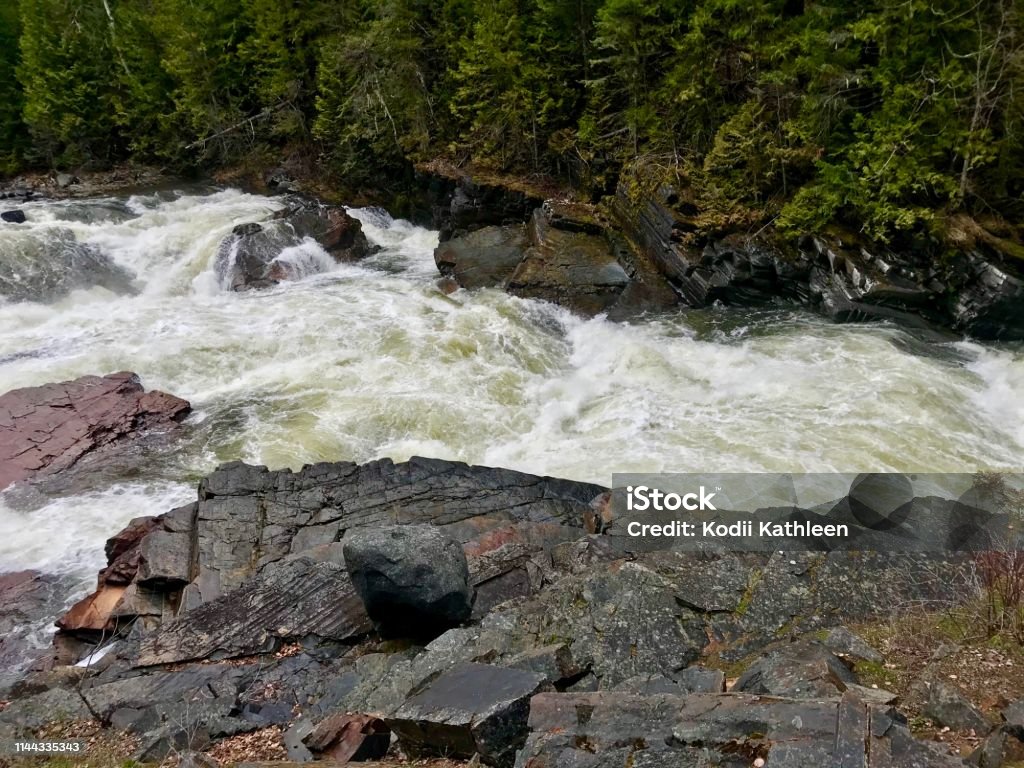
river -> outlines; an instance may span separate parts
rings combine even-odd
[[[261,219],[282,205],[280,201],[227,189],[195,189],[84,201],[28,203],[26,225],[0,224],[0,273],[11,282],[53,281],[65,264],[45,262],[46,243],[58,239],[89,245],[123,269],[124,286],[81,288],[54,300],[0,302],[0,391],[124,369],[138,372],[144,384],[189,399],[195,410],[176,449],[154,455],[138,473],[107,479],[72,497],[0,497],[0,572],[30,567],[67,576],[85,591],[103,563],[103,541],[134,516],[160,513],[194,498],[196,480],[220,462],[241,459],[278,468],[322,460],[406,459],[412,454],[455,459],[608,484],[614,471],[963,471],[1024,468],[1024,349],[1020,346],[928,342],[888,325],[835,325],[802,311],[718,309],[680,312],[627,325],[580,318],[554,306],[489,290],[446,295],[438,289],[432,253],[438,234],[375,210],[353,210],[380,252],[359,265],[336,265],[312,241],[281,256],[301,266],[305,277],[262,292],[238,294],[223,290],[212,269],[218,242],[238,224]]]

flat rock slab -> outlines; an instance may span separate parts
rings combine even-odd
[[[135,373],[122,372],[104,376],[86,376],[72,381],[14,390],[0,396],[0,489],[38,474],[54,473],[70,467],[87,455],[137,437],[148,431],[169,429],[182,420],[190,411],[189,402],[159,391],[146,392]]]
[[[455,666],[437,678],[421,692],[413,696],[387,721],[407,753],[425,755],[439,755],[468,758],[478,753],[486,764],[500,767],[513,765],[515,752],[525,741],[530,697],[542,687],[545,679],[543,675],[524,670],[503,668],[484,664],[464,663]]]
[[[313,636],[321,639],[344,640],[369,631],[372,625],[346,571],[338,565],[299,558],[267,569],[235,590],[178,617],[144,638],[137,661],[138,667],[209,658],[225,658],[272,651],[285,641]]]
[[[806,700],[736,694],[640,694],[600,692],[580,694],[540,693],[532,699],[529,722],[530,735],[516,762],[516,768],[553,768],[557,766],[697,766],[712,765],[747,768],[760,758],[768,766],[778,765],[790,768],[877,768],[897,766],[939,768],[965,765],[962,761],[914,739],[893,709],[867,706],[854,697]]]

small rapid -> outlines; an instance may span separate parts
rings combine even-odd
[[[21,293],[0,301],[0,391],[93,374],[133,369],[146,385],[189,399],[195,410],[174,450],[155,453],[133,474],[98,477],[93,487],[72,496],[0,493],[0,572],[29,568],[65,575],[85,590],[102,562],[102,542],[134,516],[160,513],[194,498],[195,482],[219,462],[239,459],[281,468],[315,461],[434,456],[608,484],[614,471],[963,471],[1024,468],[1024,351],[1018,346],[923,342],[904,330],[884,325],[838,326],[794,310],[690,310],[627,324],[580,318],[552,305],[487,290],[447,295],[437,288],[432,253],[438,233],[390,217],[380,209],[353,209],[378,252],[359,264],[337,264],[311,240],[279,254],[301,277],[266,290],[241,293],[226,291],[215,270],[218,247],[237,225],[264,219],[283,205],[278,200],[224,189],[25,205],[26,225],[0,225],[0,281],[5,269],[32,287],[24,265],[29,242],[42,254],[57,242],[87,252],[118,280],[94,280],[98,268],[85,264],[80,276],[29,300]],[[65,263],[55,257],[45,270],[59,273]]]

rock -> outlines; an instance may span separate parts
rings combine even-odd
[[[309,237],[315,240],[337,261],[357,261],[369,255],[371,250],[362,229],[361,222],[350,216],[344,208],[339,206],[330,206],[303,201],[298,204],[276,214],[273,219],[286,222],[300,239]]]
[[[191,541],[188,532],[173,532],[157,529],[149,533],[141,540],[139,550],[139,565],[137,575],[137,583],[141,586],[183,586],[190,580],[191,554]]]
[[[4,248],[0,254],[0,295],[11,301],[49,302],[63,297],[75,290],[99,286],[119,294],[135,293],[134,275],[116,263],[94,244],[79,242],[71,229],[56,227],[23,228],[7,233]]]
[[[63,591],[68,588],[60,579],[34,571],[20,571],[0,575],[0,661],[0,699],[4,699],[6,693],[14,683],[20,679],[32,658],[41,652],[33,635],[40,625],[64,603]]]
[[[342,641],[370,630],[369,620],[344,569],[329,563],[319,563],[307,558],[298,558],[266,569],[234,590],[179,616],[142,640],[137,663],[141,667],[217,656],[225,658],[273,651],[289,639],[310,637]]]
[[[26,216],[24,212],[20,210],[13,210],[11,211],[7,211],[0,213],[0,220],[5,222],[18,224],[25,223],[26,219]]]
[[[954,687],[936,679],[928,683],[928,698],[922,713],[941,726],[945,726],[958,731],[973,731],[982,737],[992,729],[992,725],[979,710]]]
[[[778,695],[796,698],[818,698],[838,695],[857,682],[855,676],[845,664],[823,646],[815,642],[800,642],[788,645],[767,654],[752,664],[740,677],[731,689],[735,692]]]
[[[404,752],[415,755],[436,755],[469,758],[478,753],[483,762],[497,768],[506,768],[514,763],[516,750],[521,748],[526,738],[531,696],[543,685],[543,676],[520,670],[513,670],[482,664],[461,664],[446,672],[432,682],[421,692],[408,699],[392,717],[387,718],[387,723],[397,735]]]
[[[582,694],[541,693],[532,699],[529,723],[530,735],[516,762],[517,768],[553,768],[566,765],[595,766],[637,765],[655,768],[696,765],[749,766],[755,764],[789,766],[834,766],[839,767],[897,765],[945,768],[964,764],[960,760],[912,738],[905,725],[889,709],[866,706],[855,699],[801,700],[733,694],[639,694],[601,692]]]
[[[897,252],[852,233],[833,229],[830,234],[805,237],[794,243],[780,238],[769,228],[752,237],[745,233],[728,233],[711,237],[699,231],[697,208],[688,194],[643,173],[626,171],[622,176],[611,208],[618,225],[691,306],[702,307],[718,302],[739,306],[754,306],[781,302],[809,307],[838,322],[893,321],[912,328],[943,332],[950,330],[985,339],[1024,339],[1024,271],[1015,257],[1001,250],[1007,244],[971,225],[979,245],[967,245],[951,260],[943,244],[918,239]]]
[[[720,693],[725,691],[725,676],[722,671],[694,666],[675,673],[670,677],[660,674],[635,676],[614,686],[612,690],[621,692],[641,694],[661,694],[666,693],[680,695],[690,693]]]
[[[146,433],[172,429],[190,412],[189,402],[158,391],[145,392],[136,374],[124,372],[101,377],[87,376],[72,381],[14,390],[0,396],[0,489],[18,481],[67,469],[86,456],[92,457],[142,437]]]
[[[977,338],[999,340],[1020,340],[1024,337],[1024,272],[1013,255],[982,251],[968,251],[964,256],[964,265],[954,275],[950,282],[959,285],[953,310],[955,329]]]
[[[79,179],[75,176],[71,174],[61,172],[63,173],[57,173],[55,179],[57,186],[61,189],[65,189],[69,187],[73,184],[78,183]]]
[[[15,735],[24,736],[45,725],[63,721],[88,720],[93,718],[78,690],[58,687],[14,700],[0,711],[0,738],[10,738]]]
[[[200,752],[186,751],[179,756],[178,768],[219,768],[219,763],[214,759]]]
[[[551,301],[585,315],[593,315],[607,310],[614,305],[631,280],[616,258],[607,240],[602,237],[553,227],[546,213],[538,208],[526,229],[530,246],[525,252],[522,260],[508,280],[507,290],[514,295]]]
[[[455,169],[444,168],[436,164],[430,167],[420,166],[417,171],[426,188],[427,205],[430,210],[431,227],[440,231],[440,242],[444,242],[487,226],[524,223],[543,200],[541,196],[497,182],[491,183],[476,179]]]
[[[845,627],[840,626],[830,630],[824,642],[825,646],[838,655],[858,660],[881,664],[884,660],[881,654],[861,638]]]
[[[1014,730],[1008,726],[1001,726],[992,731],[969,757],[968,762],[980,768],[999,768],[1018,764],[1024,760],[1024,744]]]
[[[465,554],[460,544],[445,535],[433,526],[407,525],[364,530],[344,539],[344,556],[347,569],[370,617],[384,633],[399,636],[434,636],[469,619],[473,596],[469,583],[469,572]]]
[[[444,241],[435,249],[434,256],[438,268],[442,275],[454,279],[460,287],[471,289],[491,287],[503,288],[522,260],[527,246],[526,234],[522,225],[492,226],[479,229],[460,237]]]
[[[240,224],[220,243],[215,261],[215,270],[223,285],[231,290],[240,291],[269,287],[283,280],[294,279],[322,268],[314,259],[308,263],[282,258],[282,252],[300,245],[307,238],[314,239],[336,262],[360,260],[370,254],[371,250],[358,220],[350,216],[344,208],[324,205],[296,197],[289,206],[275,213],[268,221]]]
[[[382,720],[373,716],[342,713],[331,716],[317,724],[310,734],[303,739],[305,746],[315,755],[328,758],[339,763],[358,762],[381,759],[385,756],[390,746],[391,731]]]
[[[1010,704],[1002,711],[1001,716],[1007,727],[1018,736],[1021,740],[1024,740],[1024,698],[1015,701]]]

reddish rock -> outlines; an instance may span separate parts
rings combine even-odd
[[[304,743],[309,750],[323,758],[328,758],[338,763],[361,762],[380,759],[385,756],[390,745],[391,731],[382,720],[372,715],[340,713],[329,717],[318,724],[310,734],[304,739]]]
[[[14,390],[0,397],[0,489],[37,474],[50,474],[69,468],[89,453],[137,438],[147,431],[168,428],[180,422],[190,411],[189,402],[162,392],[146,392],[135,373],[121,372],[102,377],[86,376],[72,381]]]
[[[111,633],[116,630],[117,620],[111,614],[124,595],[126,587],[103,585],[93,594],[77,603],[57,622],[57,626],[67,632],[80,633]]]

